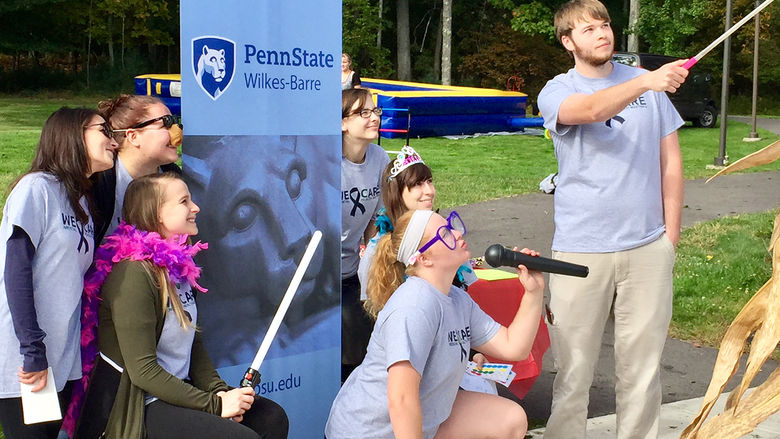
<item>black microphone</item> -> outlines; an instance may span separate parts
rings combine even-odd
[[[538,256],[534,257],[520,252],[513,251],[499,244],[493,244],[485,252],[485,259],[488,264],[494,267],[507,266],[516,267],[521,264],[526,266],[529,270],[533,270],[571,276],[583,277],[587,277],[589,273],[589,267]]]

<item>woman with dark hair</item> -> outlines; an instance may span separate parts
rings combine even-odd
[[[436,193],[431,169],[423,161],[421,156],[409,145],[403,147],[396,159],[387,165],[382,175],[382,187],[381,191],[385,211],[381,211],[375,223],[379,232],[368,241],[359,263],[358,272],[361,288],[361,300],[367,300],[366,290],[369,270],[376,249],[376,245],[381,236],[393,230],[393,225],[402,214],[409,210],[432,210]]]
[[[342,165],[341,188],[342,234],[341,238],[342,316],[342,382],[363,359],[372,325],[370,318],[365,314],[360,299],[360,283],[357,275],[360,244],[368,241],[376,232],[373,223],[383,205],[381,194],[381,175],[389,160],[387,153],[379,146],[372,143],[378,136],[379,121],[382,113],[381,108],[376,107],[368,89],[349,89],[342,92]]]
[[[62,408],[67,406],[73,381],[81,378],[80,349],[80,306],[84,275],[91,263],[94,249],[94,205],[89,177],[112,166],[116,146],[111,128],[95,110],[62,108],[50,115],[43,127],[35,156],[29,170],[13,184],[5,205],[0,230],[0,322],[0,412],[0,423],[7,438],[55,438],[59,429],[59,422],[24,425],[20,402],[20,384],[31,385],[33,393],[40,391],[53,381]]]
[[[177,119],[159,98],[149,96],[121,94],[118,98],[102,101],[97,105],[101,113],[113,129],[119,148],[114,166],[110,169],[97,175],[94,191],[97,206],[101,215],[96,227],[96,234],[98,245],[106,234],[114,230],[121,220],[122,206],[127,185],[134,179],[146,175],[163,172],[172,172],[181,173],[181,169],[174,163],[178,160],[178,148],[182,140],[182,130]]]

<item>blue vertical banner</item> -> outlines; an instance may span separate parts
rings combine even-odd
[[[236,0],[219,1],[189,0],[181,4],[182,115],[184,127],[183,170],[194,199],[201,209],[198,218],[200,238],[210,245],[197,262],[203,266],[202,284],[210,290],[199,298],[200,327],[214,363],[225,380],[236,387],[254,357],[315,229],[325,234],[260,370],[262,380],[257,393],[282,404],[290,420],[290,438],[322,437],[330,405],[340,386],[340,162],[341,158],[340,111],[341,2],[294,0],[283,2]]]

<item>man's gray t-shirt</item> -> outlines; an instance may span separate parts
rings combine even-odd
[[[53,175],[41,172],[36,172],[27,175],[18,182],[6,201],[0,231],[0,267],[5,267],[6,243],[16,225],[26,232],[35,248],[35,255],[32,262],[33,278],[33,292],[39,327],[47,334],[44,339],[47,361],[53,372],[57,391],[62,391],[67,381],[81,378],[80,343],[80,308],[83,285],[83,276],[91,264],[94,250],[94,225],[91,219],[85,226],[76,219],[63,185]],[[3,270],[0,270],[0,364],[0,398],[20,397],[20,386],[17,376],[18,367],[23,363],[19,341],[15,334],[7,300]],[[88,213],[86,199],[82,198],[79,204]]]
[[[383,172],[390,160],[387,153],[380,146],[373,144],[368,145],[364,162],[359,164],[352,162],[342,156],[341,189],[342,232],[341,239],[341,269],[342,279],[352,276],[357,272],[359,261],[359,251],[360,239],[371,221],[375,219],[379,210],[383,205],[381,193],[381,180]]]
[[[377,318],[364,361],[347,379],[333,403],[326,428],[326,436],[331,439],[394,438],[388,410],[387,389],[388,368],[397,362],[408,361],[421,376],[420,389],[424,438],[433,438],[439,425],[449,417],[456,394],[466,368],[470,347],[484,344],[496,334],[501,326],[482,311],[465,291],[452,286],[448,295],[443,294],[426,281],[417,277],[410,277],[394,292]]]
[[[586,78],[573,68],[549,81],[540,93],[538,100],[545,127],[550,130],[559,167],[559,174],[554,199],[555,232],[552,247],[555,251],[593,253],[614,252],[638,247],[656,240],[665,230],[661,189],[660,158],[660,140],[676,131],[684,123],[664,92],[648,91],[606,122],[569,126],[558,123],[558,111],[562,102],[569,96],[576,93],[589,94],[627,81],[647,71],[613,62],[613,71],[605,78]]]

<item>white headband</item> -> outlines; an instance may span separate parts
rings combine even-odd
[[[407,266],[414,264],[417,255],[416,253],[428,222],[433,212],[432,210],[416,210],[408,224],[400,244],[398,253],[397,260]]]

